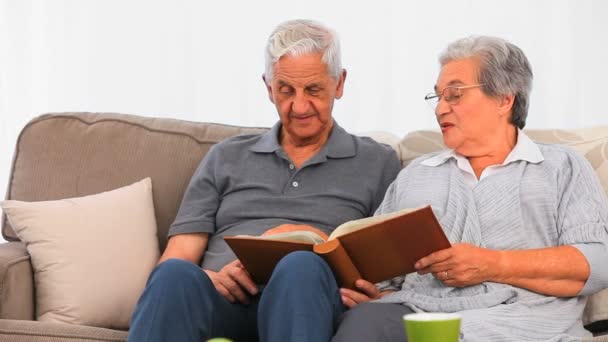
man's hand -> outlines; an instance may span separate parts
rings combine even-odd
[[[352,289],[341,288],[340,291],[341,297],[343,304],[349,308],[352,308],[358,304],[380,298],[387,294],[393,291],[386,291],[380,292],[375,285],[363,279],[359,279],[355,282],[355,286],[361,291],[350,290]]]
[[[288,232],[297,231],[310,231],[315,233],[322,237],[324,240],[328,240],[328,235],[319,229],[315,227],[309,225],[287,224],[283,224],[276,227],[270,229],[265,232],[261,235],[271,235]]]
[[[208,270],[204,270],[212,281],[217,291],[224,297],[232,303],[239,302],[245,304],[249,304],[249,295],[256,295],[258,291],[255,284],[246,270],[239,260],[236,260],[226,265],[218,272]]]
[[[456,244],[449,248],[435,252],[417,261],[415,266],[419,274],[425,274],[432,273],[434,277],[443,282],[445,285],[455,287],[462,287],[474,285],[491,280],[497,276],[498,267],[500,264],[500,252],[488,249],[478,247],[468,244]]]

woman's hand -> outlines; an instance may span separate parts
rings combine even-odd
[[[463,243],[461,244],[456,244],[449,248],[435,252],[423,258],[416,262],[415,266],[419,274],[425,274],[432,273],[434,277],[443,282],[445,285],[455,287],[462,287],[474,285],[494,279],[497,275],[500,263],[500,252],[475,246],[470,244]]]
[[[577,296],[583,288],[590,274],[590,267],[584,255],[576,248],[571,245],[524,250],[494,250],[478,247],[468,244],[455,244],[450,248],[435,252],[419,260],[415,265],[420,275],[430,273],[446,285],[454,287],[462,287],[474,285],[487,281],[503,283],[522,288],[544,295],[562,297],[568,297]]]

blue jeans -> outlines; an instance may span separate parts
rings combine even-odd
[[[285,257],[277,264],[271,278],[261,294],[252,298],[249,305],[231,303],[218,293],[208,276],[197,265],[178,259],[170,259],[157,266],[150,276],[146,287],[137,305],[132,318],[128,341],[192,341],[201,342],[212,337],[225,337],[240,341],[327,341],[331,339],[339,317],[345,310],[340,298],[339,290],[331,270],[321,258],[310,252],[294,252]]]

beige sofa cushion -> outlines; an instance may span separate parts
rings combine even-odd
[[[525,130],[526,134],[530,136],[536,142],[564,144],[572,147],[577,150],[587,158],[596,172],[604,191],[608,193],[608,126],[600,126],[590,128],[566,130]],[[440,150],[445,148],[440,131],[414,131],[402,139],[399,146],[403,165],[407,165],[414,159],[424,154]],[[585,325],[595,322],[608,319],[608,290],[604,290],[591,296],[586,307],[583,319]]]
[[[50,321],[117,329],[128,329],[131,315],[149,274],[157,262],[159,255],[153,204],[151,179],[147,178],[139,182],[108,192],[77,198],[41,202],[3,201],[1,205],[19,238],[24,242],[31,258],[35,279],[37,320]]]

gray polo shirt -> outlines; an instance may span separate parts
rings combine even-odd
[[[210,233],[207,250],[203,256],[202,268],[217,270],[236,258],[222,237],[242,234],[260,235],[270,228],[286,223],[306,224],[314,226],[328,233],[346,221],[371,216],[382,201],[385,191],[400,170],[400,164],[395,152],[388,146],[379,144],[369,138],[351,135],[335,123],[326,145],[314,156],[297,169],[277,141],[281,126],[280,121],[267,133],[259,135],[243,135],[230,138],[213,146],[197,168],[186,191],[176,218],[169,230],[168,236],[197,232]]]

